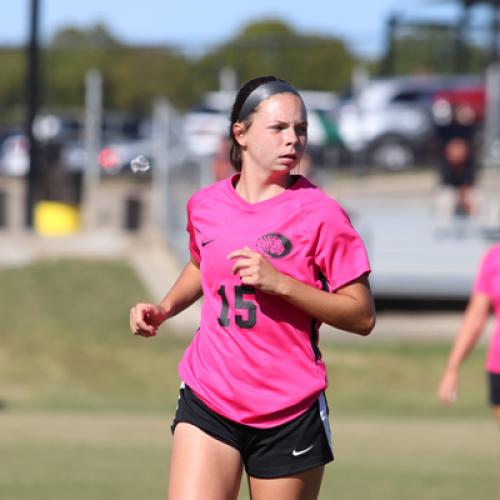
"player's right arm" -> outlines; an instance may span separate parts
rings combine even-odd
[[[199,266],[195,261],[191,260],[186,265],[176,281],[172,287],[159,304],[139,303],[130,309],[130,328],[133,334],[148,337],[156,335],[158,329],[163,322],[169,318],[181,312],[200,298],[202,294],[201,277]]]

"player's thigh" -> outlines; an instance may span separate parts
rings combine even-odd
[[[168,500],[198,500],[202,498],[206,500],[233,500],[237,498],[241,481],[242,469],[242,462],[240,454],[236,449],[212,437],[193,425],[181,422],[176,426],[173,437],[169,477]]]
[[[252,500],[266,500],[270,499],[289,500],[316,500],[318,497],[324,470],[324,466],[320,466],[303,472],[284,477],[265,479],[253,477],[249,476],[249,486]]]

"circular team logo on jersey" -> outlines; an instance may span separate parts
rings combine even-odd
[[[264,253],[272,258],[280,258],[284,257],[290,253],[292,246],[291,241],[284,236],[278,233],[269,233],[262,236],[257,240],[256,245],[258,249]]]

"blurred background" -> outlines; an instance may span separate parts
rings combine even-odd
[[[309,151],[298,170],[342,203],[365,241],[373,267],[371,281],[378,311],[378,324],[371,337],[362,340],[327,327],[322,328],[323,354],[331,372],[329,394],[338,460],[326,472],[322,498],[401,499],[430,499],[493,498],[498,466],[495,425],[485,403],[483,360],[486,337],[467,363],[460,398],[453,410],[441,408],[434,394],[451,342],[458,328],[482,253],[500,238],[500,3],[495,0],[358,0],[335,6],[318,1],[300,2],[255,1],[245,6],[229,2],[175,5],[154,0],[135,3],[87,1],[78,5],[60,0],[25,0],[3,3],[0,50],[0,449],[5,462],[0,469],[0,497],[7,499],[163,498],[167,480],[169,421],[175,408],[178,379],[175,366],[197,325],[199,310],[197,305],[166,324],[160,337],[147,341],[128,335],[128,310],[137,301],[160,300],[188,257],[184,204],[198,188],[233,174],[227,158],[228,114],[238,86],[257,75],[275,74],[298,87],[308,108]],[[249,498],[244,486],[240,498]]]

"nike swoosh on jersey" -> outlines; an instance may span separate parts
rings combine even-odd
[[[216,240],[213,239],[212,240],[204,241],[201,242],[202,247],[203,247]]]
[[[296,457],[305,454],[311,450],[314,446],[314,445],[309,446],[309,447],[302,450],[298,451],[294,449],[292,452],[292,455]]]

